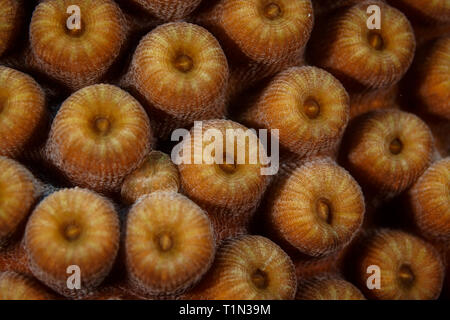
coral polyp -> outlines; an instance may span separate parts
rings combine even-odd
[[[247,1],[233,0],[221,0],[214,6],[198,17],[198,23],[205,25],[222,43],[230,63],[231,72],[227,96],[229,100],[234,100],[245,90],[287,68],[293,66],[301,65],[303,61],[303,53],[312,31],[314,18],[311,0],[300,0],[296,1],[284,0],[267,1],[263,0],[251,0]]]
[[[79,89],[84,86],[96,83],[106,72],[118,56],[123,45],[127,31],[123,15],[119,7],[112,0],[54,0],[52,1],[44,1],[38,4],[33,14],[30,27],[30,39],[32,58],[36,66],[73,89]],[[80,26],[69,26],[69,22],[77,17],[71,18],[73,14],[78,15],[77,11],[67,13],[70,6],[77,6],[79,12]]]
[[[47,115],[45,103],[45,96],[43,91],[39,85],[33,78],[21,72],[4,66],[0,66],[0,154],[1,156],[16,157],[23,156],[25,152],[33,147],[32,144],[36,142],[36,138],[40,133],[46,123]]]
[[[450,20],[450,2],[446,0],[435,0],[431,1],[413,0],[388,0],[392,5],[396,6],[407,14],[414,18],[420,19],[421,22],[435,22],[448,23]]]
[[[75,184],[82,187],[88,187],[99,192],[105,192],[118,191],[123,180],[127,175],[135,170],[144,160],[151,148],[151,130],[149,120],[142,106],[131,95],[117,87],[110,85],[94,85],[82,89],[73,94],[63,103],[54,120],[46,147],[46,156],[58,168]]]
[[[214,259],[215,249],[214,232],[210,221],[202,209],[186,197],[178,193],[158,191],[143,197],[132,208],[128,216],[125,244],[127,271],[132,285],[134,289],[145,294],[158,295],[179,294],[197,282],[208,269]]]
[[[124,201],[129,204],[133,203],[138,200],[141,196],[157,191],[171,191],[178,192],[180,187],[180,179],[177,167],[173,163],[168,155],[159,151],[151,151],[141,166],[128,176],[125,179],[121,188],[121,195]]]
[[[119,244],[119,219],[112,203],[108,200],[91,191],[84,189],[74,188],[76,189],[64,189],[52,194],[43,200],[33,212],[26,226],[25,239],[25,246],[31,270],[34,276],[51,288],[64,296],[77,297],[85,295],[98,286],[104,279],[111,269],[117,253]],[[68,276],[68,268],[73,266],[78,267],[81,273],[80,288],[76,289],[70,289],[67,284]]]
[[[306,163],[293,171],[282,183],[271,199],[268,214],[268,221],[272,231],[276,237],[286,241],[301,252],[313,256],[322,256],[339,250],[351,240],[359,229],[363,220],[365,207],[362,193],[358,184],[345,170],[329,160],[322,159]]]
[[[143,38],[134,54],[128,81],[137,92],[144,97],[149,106],[151,115],[155,113],[158,136],[165,137],[174,129],[192,124],[194,120],[210,119],[223,117],[225,112],[225,93],[228,77],[228,64],[224,53],[218,41],[206,29],[193,24],[182,22],[163,24],[153,30]]]
[[[28,215],[31,211],[38,198],[41,193],[41,189],[38,183],[31,173],[24,167],[16,161],[0,156],[0,248],[7,242],[8,238],[12,236],[18,230],[19,226],[25,222]]]
[[[334,150],[340,141],[349,118],[349,99],[346,91],[339,81],[326,71],[313,67],[293,67],[279,74],[265,89],[257,100],[242,116],[242,120],[249,125],[253,126],[279,130],[279,139],[282,146],[293,152],[302,156],[315,154]]]
[[[351,283],[337,277],[324,275],[325,276],[319,276],[304,280],[299,282],[296,298],[298,300],[365,300],[364,296],[358,288],[351,284]]]
[[[181,19],[187,16],[200,4],[201,0],[130,0],[130,1],[138,4],[145,9],[150,13],[158,18],[166,21],[175,20]]]
[[[324,36],[316,38],[313,42],[311,53],[312,58],[317,65],[328,70],[350,87],[361,87],[379,88],[393,85],[401,79],[411,64],[415,50],[415,41],[413,29],[404,14],[381,1],[365,1],[351,7],[336,15],[331,20],[324,28]],[[368,19],[367,8],[374,4],[380,7],[381,19],[382,23],[381,28],[372,30],[367,27]]]
[[[295,295],[297,285],[294,267],[288,255],[279,247],[274,243],[268,239],[260,236],[252,236],[248,235],[226,240],[219,249],[211,271],[205,278],[205,282],[200,284],[203,289],[200,295],[203,299],[222,300],[266,300],[293,299]]]
[[[430,164],[433,147],[433,139],[430,130],[422,120],[413,114],[397,110],[389,110],[372,111],[357,122],[353,128],[348,131],[348,135],[344,138],[350,146],[344,151],[349,170],[362,185],[368,186],[380,194],[387,196],[397,195],[415,182]]]
[[[399,108],[399,105],[397,99],[399,95],[399,89],[397,85],[391,87],[352,93],[350,95],[350,119],[353,119],[361,115],[369,112],[374,110],[387,109],[394,109]]]
[[[39,282],[34,279],[27,276],[10,271],[5,272],[0,272],[0,300],[47,300],[54,299],[54,296],[43,286]]]
[[[221,238],[245,232],[250,218],[259,202],[269,182],[269,176],[261,174],[263,169],[267,167],[260,156],[264,147],[256,135],[247,128],[235,122],[228,120],[210,120],[202,122],[202,127],[194,127],[191,131],[191,139],[184,140],[182,146],[183,158],[190,161],[181,161],[179,166],[182,188],[187,195],[207,211],[214,224],[216,231]],[[214,140],[208,135],[211,131],[220,133],[223,143],[219,143],[220,139]],[[202,155],[201,162],[195,159]]]
[[[416,75],[418,78],[418,96],[421,103],[421,107],[426,111],[433,114],[450,120],[450,82],[449,78],[450,62],[450,36],[438,39],[431,47],[424,60],[418,60],[418,71]]]
[[[424,173],[410,191],[410,196],[413,216],[416,224],[425,235],[433,239],[443,241],[450,241],[450,158],[446,158],[435,163],[429,168]]]
[[[13,46],[12,45],[21,24],[21,1],[15,0],[2,0],[0,3],[0,57]]]
[[[206,14],[205,23],[211,26],[212,30],[224,43],[230,42],[234,45],[227,48],[238,48],[238,52],[233,52],[232,57],[243,53],[249,60],[267,64],[279,62],[297,54],[303,49],[309,39],[313,24],[312,5],[310,0],[291,1],[287,0],[250,0],[246,1],[234,0],[222,0]]]
[[[375,299],[401,300],[419,300],[436,299],[439,295],[442,287],[444,276],[444,268],[442,260],[437,251],[429,244],[419,238],[404,232],[383,229],[368,237],[363,246],[364,248],[360,257],[357,274],[360,288],[367,297]],[[367,285],[368,276],[372,275],[368,272],[368,266],[377,266],[381,273],[379,288],[369,289]]]

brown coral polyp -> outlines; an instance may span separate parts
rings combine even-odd
[[[279,247],[274,243],[268,239],[260,236],[252,236],[248,235],[226,240],[219,249],[215,260],[211,270],[200,285],[201,293],[198,293],[202,299],[221,300],[286,300],[293,299],[295,295],[297,285],[294,267],[288,255]]]
[[[394,109],[399,108],[398,101],[399,91],[399,87],[396,85],[390,87],[372,90],[365,90],[361,92],[350,92],[350,119],[353,119],[361,115],[374,110],[385,109]]]
[[[74,188],[76,189],[66,189],[53,193],[42,201],[33,212],[26,226],[25,239],[25,245],[30,267],[34,276],[51,288],[63,295],[71,297],[79,297],[87,294],[101,283],[108,274],[111,269],[117,253],[119,244],[119,219],[112,203],[108,200],[91,191],[84,189]],[[68,275],[67,270],[69,266],[79,266],[81,273],[81,288],[71,290],[67,285]]]
[[[193,202],[179,193],[158,191],[143,197],[132,208],[128,216],[125,244],[127,270],[133,288],[141,293],[151,295],[160,295],[179,294],[197,282],[209,268],[214,258],[215,250],[214,230],[205,212]]]
[[[444,267],[438,252],[431,245],[416,237],[401,231],[383,229],[376,232],[368,237],[364,243],[362,252],[359,258],[357,276],[359,282],[359,286],[366,296],[373,299],[386,299],[391,300],[395,299],[418,300],[436,299],[439,295],[442,287],[444,276]],[[367,285],[368,278],[371,274],[368,270],[368,266],[375,266],[379,267],[381,273],[380,278],[380,288],[369,289]]]
[[[450,82],[449,78],[450,60],[450,37],[441,37],[433,44],[428,52],[425,60],[419,59],[417,64],[418,70],[416,75],[418,83],[418,88],[417,92],[421,108],[430,113],[444,118],[450,121]]]
[[[21,1],[15,0],[4,0],[0,2],[0,56],[1,56],[12,47],[13,41],[16,37],[18,31],[19,31],[21,23],[21,5],[22,7]]]
[[[37,281],[30,277],[11,271],[5,272],[0,272],[0,300],[47,300],[54,299],[54,297],[49,291]]]
[[[210,120],[202,122],[202,128],[194,127],[191,131],[191,139],[184,140],[182,147],[184,159],[189,158],[189,162],[181,161],[179,168],[183,191],[192,199],[207,211],[213,222],[220,239],[238,233],[245,232],[249,220],[260,200],[269,182],[270,176],[262,174],[262,170],[268,166],[261,161],[260,152],[264,147],[256,135],[247,128],[235,122],[228,120]],[[207,134],[210,129],[220,133],[223,138],[223,145],[215,144]],[[216,149],[207,156],[211,144],[222,154],[215,156]],[[201,162],[196,163],[196,153],[204,155]],[[234,147],[233,158],[230,153],[228,145]],[[238,152],[242,155],[243,163],[239,163]],[[223,163],[215,160],[220,156],[224,159]],[[228,135],[227,130],[231,131],[234,135]]]
[[[268,211],[268,220],[270,228],[275,236],[285,241],[303,253],[312,256],[322,256],[336,251],[344,247],[353,237],[359,229],[362,223],[365,209],[363,196],[360,188],[356,181],[343,169],[330,160],[318,159],[304,164],[292,172],[280,185],[271,199]]]
[[[364,296],[359,289],[349,282],[346,281],[335,276],[326,275],[322,275],[300,281],[299,282],[296,296],[296,300],[365,300]]]
[[[337,146],[347,125],[349,114],[349,99],[346,91],[339,81],[326,71],[313,67],[293,67],[283,72],[273,79],[254,104],[245,111],[241,117],[242,121],[251,126],[261,127],[271,130],[279,130],[279,136],[280,144],[285,148],[301,156],[333,151]]]
[[[362,185],[371,188],[384,196],[395,196],[413,184],[430,164],[433,147],[433,139],[430,130],[422,120],[413,114],[397,110],[377,110],[369,113],[359,120],[349,132],[345,139],[349,148],[344,151],[349,170]]]
[[[450,21],[450,3],[446,0],[423,1],[421,0],[389,0],[388,2],[397,7],[411,17],[420,19],[420,22],[447,23]]]
[[[377,88],[391,86],[398,82],[407,71],[413,59],[415,50],[415,39],[413,30],[407,18],[398,10],[380,1],[366,1],[348,8],[330,19],[332,20],[325,25],[323,35],[318,36],[313,42],[311,53],[311,57],[317,65],[328,70],[344,82],[345,86],[358,88],[362,87]],[[367,27],[368,16],[367,7],[374,4],[381,8],[381,29],[371,30]]]
[[[262,0],[239,1],[233,0],[221,0],[214,7],[199,17],[198,22],[208,27],[222,43],[230,62],[231,73],[227,95],[228,99],[232,101],[245,90],[289,67],[303,64],[304,49],[311,34],[314,19],[311,1],[307,0],[294,1],[286,0],[276,0],[272,1]]]
[[[439,241],[450,241],[450,158],[445,158],[435,163],[429,168],[425,172],[411,189],[410,196],[412,207],[412,211],[415,223],[425,235]]]
[[[0,156],[0,248],[5,244],[10,236],[17,232],[19,226],[26,221],[27,216],[31,211],[38,198],[41,193],[41,188],[31,173],[24,167],[16,161]]]
[[[148,105],[150,114],[155,114],[158,135],[165,138],[173,129],[190,125],[195,120],[203,120],[223,117],[225,113],[225,94],[228,78],[228,64],[224,53],[218,41],[206,29],[193,24],[182,22],[175,22],[162,25],[153,30],[142,39],[134,55],[130,71],[126,80],[139,94],[143,96]]]
[[[54,120],[46,147],[46,155],[71,181],[79,186],[88,187],[100,192],[118,191],[124,178],[141,164],[150,150],[151,138],[151,130],[149,120],[142,106],[131,95],[117,87],[110,85],[93,85],[80,90],[73,94],[63,103]]]
[[[31,148],[30,144],[35,141],[36,136],[46,122],[47,113],[45,103],[45,96],[43,91],[39,85],[30,76],[18,71],[4,66],[0,66],[0,136],[2,137],[0,141],[0,155],[16,158],[23,155],[26,150]]]
[[[121,196],[125,203],[130,204],[135,202],[142,196],[157,191],[171,191],[178,192],[180,187],[180,179],[178,170],[175,164],[173,163],[168,155],[162,152],[153,150],[149,154],[142,165],[131,174],[125,178],[121,188]]]
[[[153,15],[163,20],[168,21],[178,20],[187,17],[190,13],[196,9],[199,4],[200,4],[201,0],[129,0],[132,2],[137,3]]]
[[[220,39],[224,38],[232,42],[234,46],[250,60],[267,64],[277,64],[281,61],[298,54],[305,46],[309,38],[313,24],[312,5],[310,0],[291,1],[287,0],[251,0],[247,1],[231,0],[221,0],[207,15],[206,23],[211,24],[213,29]]]
[[[55,0],[41,2],[34,11],[30,27],[30,39],[32,58],[36,66],[56,79],[62,82],[74,90],[96,83],[107,71],[117,58],[124,43],[127,30],[124,18],[120,8],[112,0]],[[80,12],[81,29],[68,30],[67,23],[70,16],[66,10],[73,5],[79,6]]]

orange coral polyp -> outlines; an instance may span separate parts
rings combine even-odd
[[[206,276],[204,282],[199,285],[205,289],[201,295],[203,299],[222,300],[290,300],[294,298],[296,289],[296,279],[294,267],[290,258],[283,250],[270,240],[261,236],[252,236],[248,235],[230,239],[223,243],[218,252],[210,273]]]
[[[24,167],[16,161],[0,156],[0,248],[7,242],[8,238],[16,232],[21,223],[24,223],[33,206],[36,202],[42,191],[39,185],[31,173]]]
[[[1,156],[16,157],[23,155],[29,145],[38,133],[38,131],[46,121],[47,113],[45,103],[45,96],[43,90],[35,80],[29,76],[19,71],[4,66],[0,66],[0,153]]]
[[[4,0],[0,2],[0,56],[1,56],[12,47],[13,41],[17,34],[19,28],[21,15],[21,2],[17,0]]]
[[[65,296],[82,296],[87,294],[101,283],[110,271],[118,251],[120,234],[118,216],[112,203],[108,200],[89,190],[76,188],[57,191],[46,198],[35,208],[27,224],[25,235],[25,246],[31,270],[36,277],[50,287]],[[71,290],[67,285],[67,268],[73,265],[79,266],[81,273],[81,290]]]
[[[288,243],[303,253],[312,256],[321,256],[335,252],[345,246],[354,236],[362,224],[365,208],[363,194],[358,184],[345,170],[329,160],[319,159],[307,163],[294,170],[291,175],[287,176],[281,186],[274,194],[268,209],[268,221],[275,235]]]
[[[392,86],[400,80],[408,69],[413,59],[416,46],[414,32],[409,22],[403,13],[381,1],[368,1],[357,4],[334,16],[325,29],[323,37],[319,37],[313,41],[311,54],[315,64],[331,72],[341,80],[349,87],[359,87],[378,88]],[[368,6],[374,4],[380,7],[382,25],[380,30],[372,31],[367,26],[368,15],[367,10]]]
[[[131,95],[117,87],[110,85],[93,85],[76,92],[65,101],[58,112],[52,126],[49,139],[46,148],[46,155],[72,182],[83,187],[89,187],[100,192],[108,192],[118,190],[124,178],[140,165],[150,150],[150,146],[152,134],[148,117],[140,104]]]
[[[55,297],[43,286],[39,282],[32,278],[12,271],[8,271],[4,272],[0,272],[0,300],[50,300]]]
[[[240,50],[252,60],[268,64],[271,63],[276,63],[299,52],[306,45],[313,25],[312,2],[308,0],[293,1],[287,0],[276,0],[272,1],[262,0],[251,0],[247,1],[233,0],[223,0],[217,5],[220,9],[220,16],[216,23],[218,23],[230,39],[238,46]]]
[[[365,300],[364,296],[359,289],[350,283],[335,276],[323,275],[299,281],[296,297],[296,300]]]
[[[433,145],[433,138],[430,130],[424,122],[415,115],[401,111],[389,109],[373,111],[365,115],[348,134],[349,149],[346,157],[348,161],[348,167],[350,171],[360,183],[371,188],[380,194],[391,196],[398,194],[410,186],[417,180],[427,167],[431,160]]]
[[[121,195],[124,201],[129,204],[135,202],[142,196],[157,191],[171,191],[178,192],[180,187],[180,179],[178,169],[167,154],[159,151],[151,151],[141,166],[128,176],[125,179],[121,189]]]
[[[425,171],[425,172],[418,180],[415,185],[411,188],[410,193],[413,217],[416,224],[423,233],[434,240],[448,242],[450,241],[450,158],[447,157],[435,163]]]
[[[262,93],[256,102],[245,111],[241,117],[243,122],[253,126],[261,127],[271,130],[275,129],[279,130],[280,144],[287,149],[302,156],[315,154],[333,150],[340,141],[348,122],[349,116],[349,99],[346,91],[340,82],[329,73],[321,69],[307,66],[309,67],[296,67],[290,68],[276,76]]]
[[[215,252],[214,232],[211,223],[203,210],[188,198],[178,193],[157,191],[140,199],[132,208],[128,216],[125,243],[127,271],[134,289],[145,294],[158,295],[179,294],[197,282],[204,274],[212,263]]]
[[[147,101],[159,109],[180,118],[187,118],[204,113],[212,113],[219,112],[217,103],[222,99],[228,76],[228,67],[226,58],[218,42],[207,30],[193,24],[179,22],[165,24],[155,29],[142,39],[133,57],[132,69],[133,73],[132,77],[139,92],[145,96]]]
[[[440,256],[433,246],[417,237],[401,231],[382,229],[369,236],[363,244],[363,250],[359,258],[358,263],[357,277],[359,287],[364,293],[368,297],[372,299],[391,300],[421,300],[436,299],[440,294],[444,278],[444,266]],[[368,267],[373,265],[378,266],[381,272],[380,285],[380,289],[370,290],[367,286],[367,278],[371,275],[367,273]]]
[[[56,0],[40,2],[34,11],[30,27],[30,37],[31,51],[38,67],[64,83],[72,89],[77,89],[97,82],[106,72],[118,56],[125,40],[127,30],[124,18],[120,8],[112,0]],[[68,32],[67,23],[69,16],[66,9],[75,4],[80,9],[81,29]]]
[[[157,17],[166,21],[170,21],[177,20],[184,18],[194,11],[197,7],[200,4],[201,0],[129,0],[136,3],[137,3],[153,15]]]
[[[420,64],[419,67],[420,71],[418,75],[418,96],[422,104],[422,108],[426,111],[437,116],[450,120],[450,82],[449,78],[450,60],[450,37],[441,37],[432,46],[426,57],[425,61],[418,60]]]

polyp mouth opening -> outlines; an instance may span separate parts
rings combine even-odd
[[[266,272],[263,271],[259,269],[258,269],[252,274],[251,279],[254,285],[259,289],[266,289],[268,286],[269,280]]]
[[[274,20],[279,18],[281,17],[283,13],[282,9],[279,4],[278,4],[274,2],[271,2],[266,5],[265,5],[263,9],[263,13],[266,18],[270,20]]]
[[[156,240],[158,247],[162,252],[166,252],[170,250],[173,246],[173,240],[170,234],[166,232],[164,232],[158,236]]]
[[[310,97],[306,99],[303,105],[303,110],[306,115],[309,119],[313,120],[318,118],[321,112],[321,108],[319,102],[318,104],[317,100],[311,97]]]
[[[389,146],[389,152],[390,150],[391,154],[396,155],[400,154],[402,152],[403,148],[404,147],[402,141],[398,138],[396,138],[392,140]]]
[[[66,225],[63,230],[63,235],[66,240],[70,241],[74,241],[78,239],[80,237],[82,228],[76,223],[70,223]]]
[[[236,172],[237,170],[237,166],[236,159],[231,157],[226,154],[223,155],[223,160],[221,164],[219,164],[219,168],[224,172],[228,174],[232,174]]]
[[[385,46],[384,40],[380,33],[374,31],[370,31],[368,35],[368,41],[371,47],[376,50],[379,51],[383,50]]]
[[[400,267],[398,277],[403,286],[407,287],[411,287],[413,285],[415,278],[414,274],[410,266],[406,264],[404,264]]]
[[[316,204],[316,212],[318,217],[324,222],[328,224],[331,224],[332,216],[332,209],[330,203],[325,199],[319,199]]]
[[[104,117],[97,117],[94,121],[93,127],[96,132],[101,135],[106,135],[110,132],[111,128],[111,124],[110,120]]]
[[[178,55],[177,55],[173,62],[174,65],[176,69],[180,71],[180,72],[187,73],[193,69],[194,65],[193,59],[189,56],[185,54],[180,54]]]

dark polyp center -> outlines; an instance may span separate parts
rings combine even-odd
[[[173,244],[173,242],[171,236],[166,232],[164,233],[163,233],[157,237],[157,243],[159,247],[160,250],[164,252],[168,251],[172,248]]]
[[[110,130],[111,125],[110,121],[106,118],[102,117],[99,117],[95,119],[94,124],[94,128],[99,134],[106,135]]]
[[[226,173],[231,174],[235,172],[237,168],[236,160],[226,154],[224,154],[222,164],[219,164],[219,167]]]
[[[251,279],[254,285],[259,289],[266,289],[268,285],[269,281],[267,274],[263,271],[259,269],[258,269],[251,275]]]
[[[313,98],[312,99],[311,97],[306,99],[303,106],[304,110],[304,112],[308,118],[312,119],[316,119],[320,114],[320,106],[318,102]]]
[[[319,199],[316,204],[316,212],[318,216],[320,219],[330,225],[332,216],[331,211],[331,207],[328,201],[324,199]]]
[[[389,148],[390,152],[394,155],[397,155],[401,153],[403,149],[403,144],[400,139],[396,138],[392,140],[389,146]]]
[[[6,103],[6,98],[5,98],[1,96],[0,97],[0,114],[3,111],[6,106],[7,102]]]
[[[264,7],[264,13],[265,17],[271,20],[277,19],[278,18],[282,15],[282,11],[280,7],[277,3],[271,2]]]
[[[81,228],[78,224],[74,223],[69,223],[71,224],[66,225],[63,231],[63,234],[65,238],[69,241],[74,241],[79,238],[79,237],[81,233]]]
[[[384,46],[384,42],[383,37],[377,32],[373,32],[373,31],[368,33],[368,41],[372,48],[379,51],[383,50]]]
[[[413,285],[415,278],[414,274],[410,266],[406,264],[404,264],[400,267],[398,275],[399,279],[403,286],[410,287]]]
[[[175,58],[174,63],[175,68],[184,73],[186,73],[192,70],[194,64],[192,58],[187,55],[183,54],[180,54]]]

